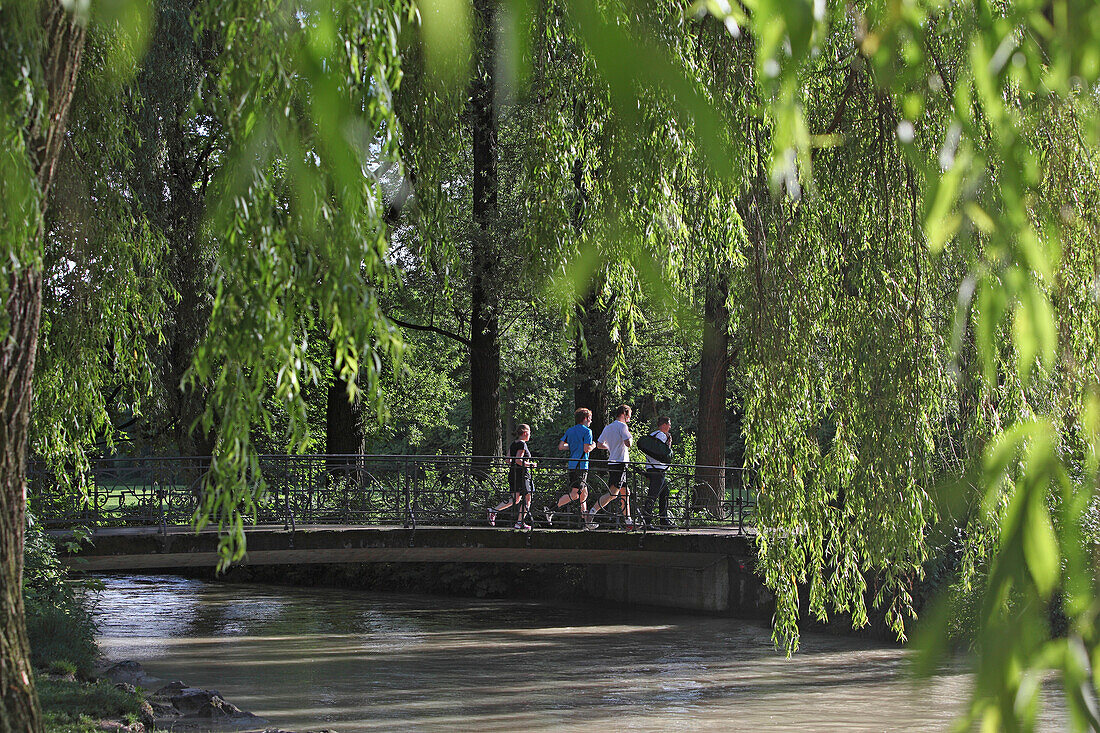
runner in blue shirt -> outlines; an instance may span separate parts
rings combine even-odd
[[[586,511],[586,503],[588,495],[587,476],[589,462],[588,453],[596,447],[590,427],[593,413],[586,408],[578,408],[575,412],[575,425],[564,432],[559,444],[559,450],[569,450],[567,493],[560,497],[554,510],[544,507],[547,523],[552,525],[553,514],[572,501],[579,501],[581,514],[585,518],[586,528],[595,528],[596,524],[590,519]]]

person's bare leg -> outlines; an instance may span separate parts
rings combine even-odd
[[[530,510],[529,512],[531,494],[514,493],[512,502],[518,509],[517,513],[516,528],[529,526]]]
[[[622,516],[624,520],[629,517],[628,498],[624,488],[620,486],[615,491],[616,497],[620,500],[622,509]]]
[[[495,526],[496,518],[499,512],[511,506],[516,502],[516,497],[519,495],[514,495],[512,499],[504,501],[494,508],[488,510],[488,522],[490,526]]]

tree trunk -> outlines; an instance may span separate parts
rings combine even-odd
[[[729,315],[726,303],[728,288],[727,276],[714,273],[706,286],[699,391],[699,405],[696,461],[698,465],[695,475],[699,502],[718,519],[724,516],[723,502],[726,496],[726,435],[727,431],[726,398],[729,363],[728,351],[729,343],[728,331]]]
[[[358,406],[349,400],[347,382],[340,374],[334,363],[334,374],[328,388],[326,410],[326,452],[330,454],[362,454],[364,436]]]
[[[510,442],[515,434],[516,422],[514,404],[515,406],[514,387],[510,384],[505,387],[505,399],[503,423],[503,436],[505,440]]]
[[[334,362],[334,373],[327,392],[326,415],[326,453],[339,455],[343,457],[327,459],[329,474],[333,477],[351,476],[353,481],[357,482],[355,469],[359,462],[357,456],[363,452],[364,436],[358,406],[349,400],[347,381],[342,378]]]
[[[30,662],[22,593],[23,547],[26,516],[26,451],[32,401],[33,376],[39,335],[42,287],[40,258],[42,234],[41,221],[29,246],[21,248],[18,243],[6,243],[10,251],[20,249],[31,253],[12,274],[5,306],[9,332],[0,342],[0,733],[14,731],[36,733],[43,728]],[[43,217],[65,135],[65,130],[85,40],[84,28],[76,24],[57,0],[42,4],[40,18],[44,32],[42,66],[47,96],[45,113],[29,131],[28,143],[40,191]]]
[[[594,283],[586,283],[585,295],[576,309],[576,315],[578,328],[575,346],[574,399],[575,408],[586,408],[592,411],[592,429],[594,437],[598,438],[607,422],[610,406],[608,401],[607,382],[611,359],[610,328],[606,309],[600,306]],[[584,161],[579,156],[573,163],[573,180],[576,198],[572,214],[572,223],[578,243],[583,241],[583,230],[587,193],[584,182]],[[584,99],[574,100],[575,125],[579,128],[583,126],[585,111]]]
[[[41,728],[26,635],[22,592],[23,542],[26,517],[25,472],[26,450],[41,302],[41,271],[28,268],[12,278],[7,307],[10,331],[0,350],[0,378],[3,386],[0,395],[0,731],[37,731]]]
[[[494,31],[495,0],[475,0],[474,5],[475,35],[477,54],[470,100],[470,113],[473,142],[473,231],[471,262],[471,300],[470,381],[472,453],[476,456],[495,456],[503,454],[500,415],[500,394],[499,253],[495,240],[497,223],[498,177],[497,168],[498,144],[494,81],[495,62]]]
[[[608,421],[610,407],[608,399],[607,382],[610,369],[611,352],[607,311],[597,304],[595,294],[590,292],[577,308],[578,331],[575,349],[574,401],[577,408],[586,407],[593,412],[592,431],[597,439]],[[588,354],[584,353],[587,345]]]

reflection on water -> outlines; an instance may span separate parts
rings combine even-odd
[[[693,730],[918,731],[947,729],[966,697],[966,675],[942,675],[917,692],[903,677],[904,651],[850,638],[805,635],[801,652],[789,661],[774,651],[766,628],[730,619],[547,604],[216,583],[165,576],[109,577],[96,605],[103,649],[112,660],[135,659],[153,676],[219,690],[227,700],[284,728],[327,727],[342,731],[409,730],[590,730],[594,727],[630,730]],[[1047,730],[1063,729],[1063,714],[1048,711]]]

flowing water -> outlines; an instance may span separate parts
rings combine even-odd
[[[393,594],[325,588],[295,588],[207,582],[173,576],[109,576],[96,604],[101,646],[112,661],[137,660],[155,677],[219,690],[227,700],[286,729],[329,728],[339,731],[673,730],[894,731],[946,730],[966,700],[969,679],[962,673],[940,675],[918,690],[905,676],[905,650],[850,638],[806,634],[800,652],[789,660],[774,651],[767,628],[740,620],[618,608]],[[1045,731],[1064,729],[1064,713],[1054,693],[1046,693]]]

